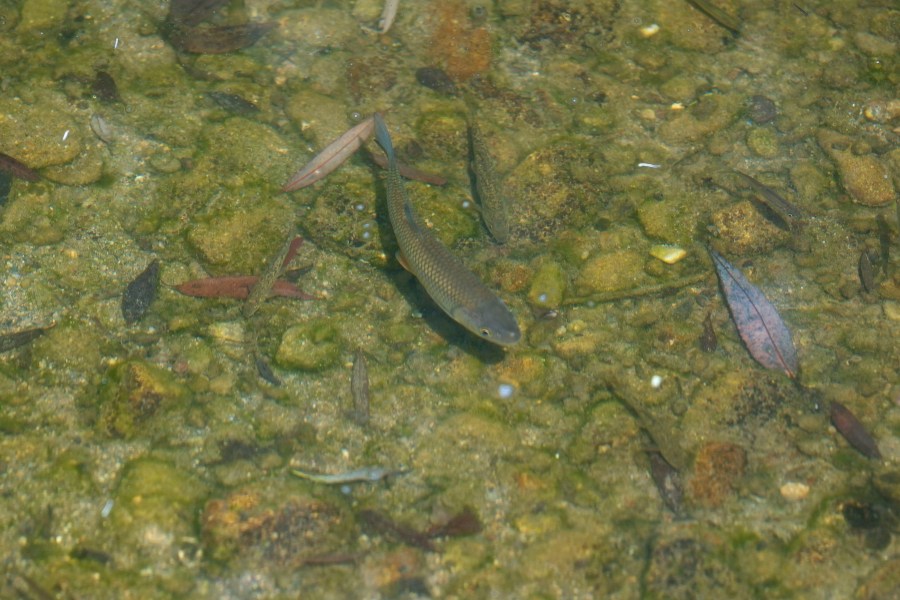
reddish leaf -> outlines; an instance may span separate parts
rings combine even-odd
[[[728,262],[714,250],[710,249],[720,283],[734,322],[740,335],[751,355],[763,366],[770,369],[783,370],[790,378],[795,378],[799,368],[797,355],[788,329],[774,307],[757,287],[751,285],[742,272]]]
[[[23,163],[12,157],[0,152],[0,172],[4,172],[27,181],[34,182],[38,181],[42,178],[38,173]]]
[[[832,402],[830,409],[831,420],[837,430],[847,441],[853,447],[861,453],[870,458],[881,459],[881,454],[874,439],[864,426],[849,409],[837,402]]]
[[[258,280],[259,276],[226,276],[222,277],[212,277],[188,281],[175,286],[176,290],[183,294],[195,297],[212,298],[222,298],[245,299],[249,296],[250,290]],[[305,293],[294,284],[287,281],[277,280],[272,288],[271,293],[276,296],[309,300],[315,299],[315,297]]]

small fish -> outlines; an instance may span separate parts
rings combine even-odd
[[[250,291],[260,278],[256,276],[224,276],[222,277],[213,277],[191,280],[175,286],[176,290],[185,295],[206,298],[228,298],[244,300],[248,298]],[[271,294],[277,296],[307,300],[315,300],[315,296],[307,294],[301,290],[292,282],[277,279],[272,286]]]
[[[331,143],[303,167],[292,175],[282,187],[282,192],[290,192],[310,185],[325,177],[342,164],[358,150],[364,140],[371,136],[374,126],[374,118],[368,117],[347,131]]]
[[[679,472],[667,461],[659,451],[653,450],[648,450],[647,455],[650,462],[650,468],[651,476],[664,502],[672,512],[679,513],[682,507],[683,495],[683,488]]]
[[[772,211],[781,222],[780,225],[791,231],[795,230],[799,225],[803,217],[802,213],[799,209],[773,190],[752,177],[736,170],[734,172],[744,180],[752,189],[759,201]]]
[[[860,255],[858,266],[858,273],[861,284],[864,291],[870,293],[874,291],[876,286],[875,279],[875,271],[869,255],[868,249],[863,249]]]
[[[271,260],[250,291],[242,312],[247,319],[256,312],[261,304],[270,294],[277,279],[296,254],[304,239],[298,235],[292,230],[279,251]]]
[[[711,248],[709,252],[713,260],[722,290],[739,334],[750,353],[757,362],[768,369],[782,370],[792,379],[796,378],[799,368],[797,354],[788,329],[775,308],[762,292],[748,281],[741,271],[732,265]]]
[[[369,383],[366,360],[362,350],[357,349],[354,356],[351,378],[351,390],[354,402],[354,408],[353,417],[357,424],[362,426],[367,424],[369,420]]]
[[[38,182],[42,177],[34,170],[18,160],[4,153],[0,153],[0,171],[30,182]]]
[[[502,187],[497,177],[495,162],[489,150],[480,127],[474,119],[470,119],[468,127],[469,139],[472,157],[471,167],[475,182],[475,187],[480,205],[482,218],[486,226],[495,240],[502,245],[509,239],[509,221],[507,201],[502,191]]]
[[[704,352],[708,353],[713,352],[717,349],[717,337],[711,319],[711,313],[708,313],[703,323],[703,331],[698,341],[700,349]]]
[[[736,36],[740,33],[740,21],[736,18],[730,15],[707,0],[686,0],[693,6],[703,12],[719,25],[727,29]]]
[[[337,474],[318,474],[305,472],[297,470],[292,470],[291,473],[297,477],[311,481],[315,483],[320,483],[330,485],[340,485],[359,482],[376,483],[390,477],[404,474],[408,471],[402,470],[391,470],[378,467],[365,467],[359,469]]]
[[[159,260],[153,260],[126,288],[122,296],[121,309],[125,322],[130,325],[139,321],[146,313],[157,294],[160,265]]]
[[[519,341],[521,333],[515,318],[503,302],[454,256],[426,227],[415,213],[403,186],[389,133],[381,116],[377,113],[374,118],[376,137],[388,158],[389,166],[387,181],[389,218],[400,249],[399,257],[401,264],[417,278],[429,295],[445,313],[467,329],[484,339],[500,345],[512,345]]]
[[[881,453],[874,439],[865,427],[850,410],[840,403],[833,401],[830,407],[830,414],[831,420],[837,430],[847,441],[851,446],[867,457],[875,459],[881,459]]]

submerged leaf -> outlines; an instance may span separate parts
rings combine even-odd
[[[709,251],[714,263],[725,298],[740,336],[752,356],[763,366],[770,369],[783,370],[790,378],[796,378],[799,368],[797,356],[789,330],[774,307],[758,288],[752,285],[741,272],[711,248]]]
[[[881,453],[873,437],[852,412],[840,403],[833,401],[830,407],[830,414],[831,420],[837,430],[847,441],[854,448],[867,457],[877,459],[881,459]]]
[[[43,335],[46,331],[55,326],[55,324],[48,325],[50,326],[33,328],[9,333],[0,334],[0,352],[4,352],[24,345]]]
[[[244,300],[248,298],[251,289],[259,280],[259,276],[224,276],[222,277],[212,277],[188,281],[175,286],[176,290],[185,295],[204,298],[230,298]],[[305,293],[290,281],[276,280],[271,289],[271,295],[308,300],[312,300],[316,297]]]
[[[145,314],[156,297],[158,287],[160,264],[158,260],[153,260],[134,280],[130,282],[123,293],[121,307],[124,319],[127,324],[137,323]]]
[[[331,143],[302,168],[292,175],[288,182],[283,185],[282,191],[289,192],[308,186],[320,180],[336,169],[358,150],[362,142],[371,135],[374,130],[374,117],[369,117],[347,131]]]

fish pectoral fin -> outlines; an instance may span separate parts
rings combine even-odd
[[[412,273],[412,271],[410,267],[402,253],[398,251],[395,256],[402,267],[409,272]]]

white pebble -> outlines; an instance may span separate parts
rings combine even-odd
[[[803,483],[797,482],[788,482],[781,486],[780,491],[781,494],[785,499],[795,501],[806,498],[810,490],[809,486]]]

